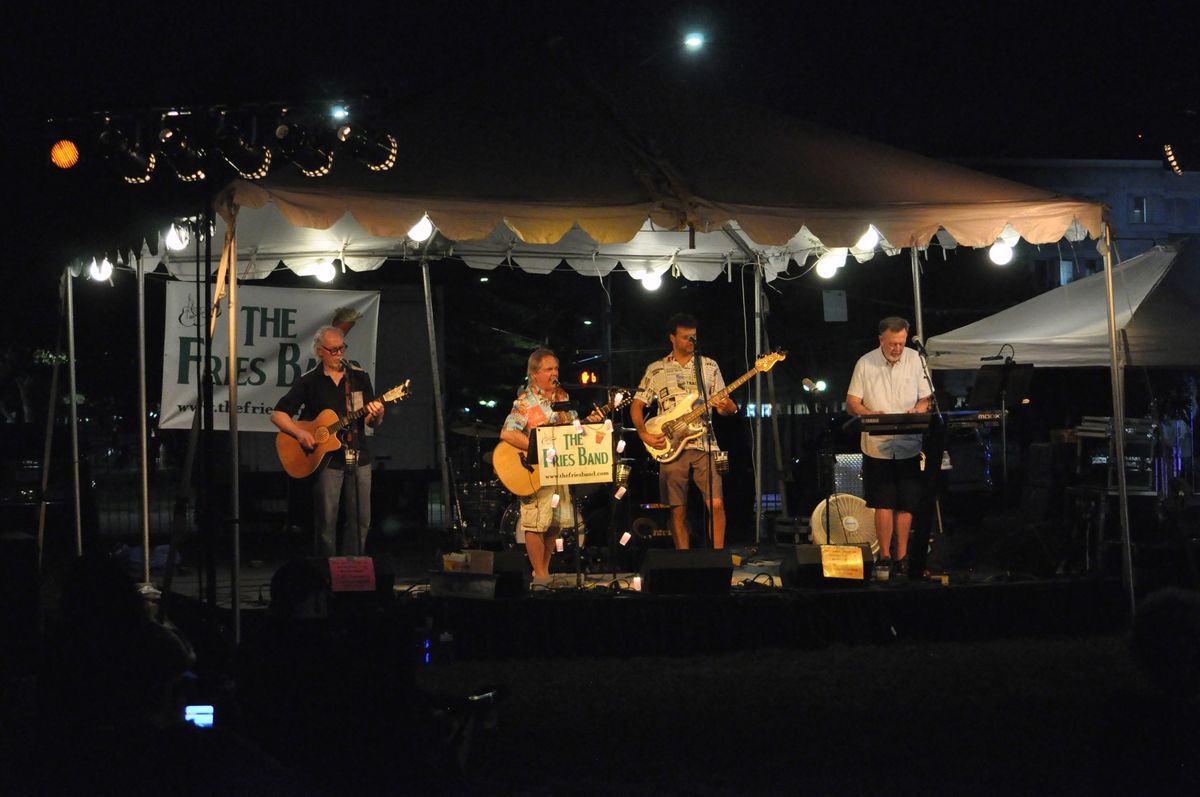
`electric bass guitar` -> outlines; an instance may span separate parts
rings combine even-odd
[[[494,472],[508,490],[518,496],[524,497],[534,494],[540,487],[540,468],[537,461],[529,461],[527,452],[502,440],[493,451],[492,462]],[[633,391],[617,390],[610,394],[613,400],[596,409],[605,416],[626,406],[633,401]]]
[[[687,443],[704,433],[705,427],[700,420],[706,411],[758,373],[768,371],[778,362],[786,359],[787,351],[778,350],[773,353],[761,356],[756,360],[753,368],[715,394],[705,403],[697,404],[698,395],[693,392],[681,398],[671,410],[648,419],[645,424],[646,430],[652,434],[666,436],[666,441],[662,447],[654,447],[647,443],[643,443],[650,456],[660,463],[671,462],[677,458]]]
[[[296,421],[297,426],[313,435],[316,446],[311,451],[304,449],[296,438],[280,431],[276,438],[276,449],[282,466],[289,476],[299,479],[305,478],[317,470],[325,454],[339,449],[343,445],[338,433],[368,413],[366,405],[374,401],[379,401],[384,404],[397,402],[410,396],[410,379],[405,382],[364,403],[363,407],[339,417],[334,410],[325,409],[312,421]]]

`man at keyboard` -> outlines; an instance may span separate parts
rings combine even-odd
[[[869,435],[864,431],[861,436],[865,498],[868,506],[874,508],[876,530],[881,552],[880,568],[889,568],[892,574],[902,575],[907,572],[907,547],[914,512],[919,504],[921,487],[919,461],[922,445],[921,434]],[[918,353],[906,347],[909,325],[905,319],[893,316],[879,321],[879,347],[862,356],[856,363],[847,392],[847,410],[855,416],[883,413],[923,413],[929,410],[931,390],[924,377]]]

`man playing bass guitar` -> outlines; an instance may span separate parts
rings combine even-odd
[[[657,401],[659,414],[668,413],[689,396],[703,401],[703,397],[714,397],[726,387],[717,363],[709,357],[700,356],[700,368],[703,374],[704,391],[698,389],[695,356],[697,323],[693,316],[680,313],[668,320],[668,335],[673,350],[664,358],[653,362],[648,366],[636,392],[630,414],[641,440],[648,448],[661,449],[674,444],[665,435],[648,430],[644,413],[648,405]],[[676,549],[687,549],[689,545],[686,517],[688,480],[694,481],[704,497],[712,518],[713,548],[723,548],[726,524],[721,475],[712,468],[708,452],[718,450],[711,430],[706,424],[701,433],[686,441],[676,456],[668,461],[660,460],[660,500],[671,507],[671,530]],[[720,415],[730,415],[737,412],[737,404],[726,395],[715,398],[712,405]]]
[[[338,327],[326,326],[317,331],[313,339],[313,351],[321,363],[300,377],[277,403],[269,419],[284,433],[296,438],[303,448],[310,450],[318,445],[312,433],[298,426],[291,417],[298,413],[301,421],[313,420],[322,410],[331,409],[339,416],[361,409],[366,400],[366,415],[347,427],[341,434],[342,446],[328,454],[315,479],[313,491],[317,556],[362,555],[370,523],[371,465],[364,425],[376,427],[384,420],[383,402],[369,400],[374,395],[369,374],[345,360],[346,346],[343,333]],[[339,506],[345,501],[346,526],[339,538],[337,527]]]

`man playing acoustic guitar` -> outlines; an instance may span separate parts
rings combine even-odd
[[[660,449],[672,444],[666,436],[647,429],[644,409],[657,400],[659,415],[671,412],[680,401],[691,395],[703,402],[705,396],[717,399],[711,404],[722,416],[737,413],[737,404],[726,395],[715,398],[726,386],[717,363],[709,357],[700,357],[705,389],[701,394],[697,388],[697,369],[694,360],[697,322],[693,316],[681,313],[669,318],[668,328],[672,351],[664,358],[649,364],[636,392],[630,414],[642,442],[652,448]],[[689,477],[695,482],[704,497],[712,516],[713,547],[719,549],[724,547],[725,521],[721,475],[712,469],[708,451],[718,449],[710,428],[687,441],[674,459],[660,462],[660,500],[671,507],[671,529],[676,549],[689,548],[686,514]],[[712,492],[709,496],[710,469]]]
[[[311,421],[323,410],[330,409],[340,416],[361,409],[365,400],[367,413],[340,433],[343,446],[326,455],[313,486],[317,556],[362,555],[370,523],[371,466],[364,425],[376,427],[383,421],[384,404],[369,399],[374,395],[369,374],[345,360],[346,348],[343,332],[336,327],[326,326],[317,331],[313,339],[313,351],[321,363],[300,377],[277,403],[269,419],[283,432],[295,438],[306,451],[318,446],[313,434],[297,425],[291,417],[299,413],[300,421]],[[346,526],[339,538],[337,526],[339,506],[343,500],[346,508]]]

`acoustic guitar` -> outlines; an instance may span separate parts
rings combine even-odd
[[[366,405],[376,400],[384,404],[397,402],[410,396],[410,379],[405,382],[364,403],[363,407],[340,417],[331,409],[322,410],[315,419],[308,421],[296,421],[297,426],[313,435],[316,445],[311,451],[305,450],[296,438],[280,431],[276,438],[276,450],[282,466],[289,476],[299,479],[306,478],[317,470],[325,454],[340,448],[343,443],[338,433],[368,414]]]
[[[698,395],[693,392],[681,398],[670,411],[654,416],[646,421],[645,429],[652,434],[663,434],[666,438],[665,445],[657,448],[643,442],[646,449],[653,459],[660,463],[670,462],[677,458],[687,443],[704,433],[705,427],[700,420],[707,410],[758,373],[768,371],[778,362],[786,359],[787,351],[778,350],[773,353],[761,356],[755,362],[754,367],[720,391],[716,392],[707,402],[697,404]]]
[[[540,487],[540,467],[536,461],[530,462],[526,452],[502,440],[494,449],[492,462],[494,472],[508,490],[518,496],[524,497],[534,494]],[[609,394],[614,400],[597,409],[605,416],[626,406],[633,401],[633,391],[617,390]]]

